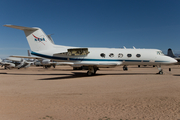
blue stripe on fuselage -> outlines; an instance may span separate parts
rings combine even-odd
[[[116,59],[91,59],[81,58],[83,59],[79,58],[69,58],[69,59],[65,57],[59,57],[46,55],[38,53],[32,51],[31,54],[34,55],[46,58],[50,59],[61,60],[65,60],[80,61],[100,61],[105,62],[103,61],[107,61],[111,62],[109,61],[114,62],[124,62],[122,61],[127,62],[149,62],[149,60],[130,60],[120,59],[122,60]],[[157,62],[161,62],[166,63],[169,61],[154,61]]]

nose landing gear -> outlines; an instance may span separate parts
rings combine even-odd
[[[162,71],[161,65],[157,65],[157,67],[159,70],[160,71],[156,74],[163,74],[163,69]]]

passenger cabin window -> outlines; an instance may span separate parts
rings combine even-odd
[[[127,57],[132,57],[132,54],[127,54]]]
[[[164,55],[162,51],[157,51],[157,55]]]
[[[138,58],[142,56],[140,54],[136,54],[136,58],[137,56]]]
[[[122,52],[121,54],[120,52],[118,55],[118,58],[122,58],[123,56]]]
[[[110,52],[109,57],[114,57],[114,55],[115,54],[111,53]]]
[[[104,58],[105,58],[105,54],[103,53],[101,53],[100,56]]]

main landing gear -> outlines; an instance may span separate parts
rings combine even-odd
[[[90,76],[95,75],[98,69],[98,68],[93,66],[89,66],[88,68],[87,75]]]
[[[127,71],[128,69],[127,65],[124,65],[123,68],[124,71]]]
[[[157,67],[159,71],[157,74],[163,74],[163,69],[162,71],[161,65],[157,65]]]

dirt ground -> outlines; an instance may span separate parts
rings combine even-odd
[[[105,69],[105,68],[99,70],[95,76],[86,76],[86,71],[72,70],[72,67],[66,66],[57,66],[56,68],[44,69],[41,67],[31,67],[27,69],[19,69],[5,70],[0,67],[0,120],[180,120],[180,65],[172,66],[162,66],[164,73],[163,75],[156,74],[159,70],[150,66],[138,68],[137,66],[129,66],[129,71],[123,71],[121,67]],[[169,71],[168,67],[172,67],[172,71]]]

